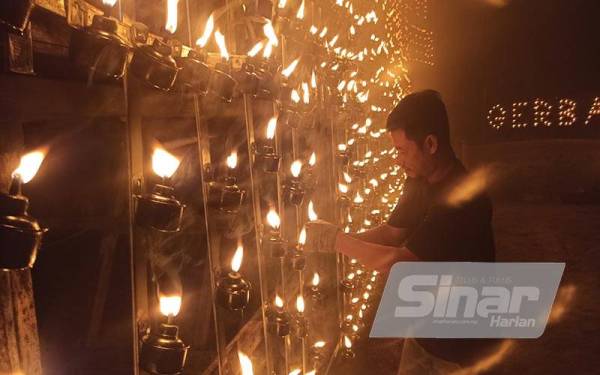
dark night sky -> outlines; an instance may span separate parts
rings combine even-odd
[[[600,97],[600,45],[598,24],[600,17],[600,1],[591,0],[513,0],[503,7],[492,6],[481,0],[431,0],[430,5],[431,27],[434,33],[434,67],[415,64],[408,67],[412,73],[416,89],[430,87],[438,89],[443,95],[448,107],[455,139],[466,139],[470,142],[497,141],[499,137],[488,130],[485,117],[492,104],[501,103],[509,110],[512,102],[542,98],[554,105],[559,97],[576,99],[582,115],[586,114],[595,95]],[[534,128],[520,133],[517,137],[528,138],[540,136],[561,137],[585,137],[598,135],[599,123],[594,133],[576,126],[570,129],[553,128],[533,133]]]

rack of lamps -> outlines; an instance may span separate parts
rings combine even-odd
[[[314,149],[304,161],[298,150],[298,133],[324,126],[330,126],[333,174],[340,180],[332,187],[337,205],[335,219],[346,231],[360,232],[385,220],[402,192],[403,174],[392,162],[396,152],[383,138],[384,115],[410,88],[404,57],[386,23],[382,28],[380,19],[387,19],[394,1],[382,0],[367,2],[340,0],[321,2],[306,0],[279,0],[271,7],[258,0],[257,6],[232,7],[211,13],[194,45],[186,46],[172,37],[177,28],[178,0],[166,0],[166,23],[160,35],[150,34],[146,28],[125,23],[122,19],[112,16],[117,0],[103,0],[103,10],[92,17],[91,23],[74,28],[70,54],[74,62],[87,69],[91,77],[120,79],[127,71],[150,86],[166,91],[176,88],[193,92],[197,96],[211,96],[227,104],[240,92],[243,101],[248,150],[251,162],[250,173],[259,259],[271,258],[280,264],[280,285],[270,285],[261,277],[259,288],[263,307],[263,316],[270,334],[281,338],[282,351],[268,340],[268,373],[287,373],[299,364],[289,362],[293,336],[300,340],[302,353],[301,372],[323,371],[327,348],[338,347],[343,358],[353,358],[353,343],[359,338],[371,297],[377,286],[377,272],[368,270],[355,260],[340,256],[338,264],[339,301],[343,303],[339,318],[340,333],[338,343],[329,343],[311,336],[310,312],[304,312],[304,297],[317,301],[325,298],[319,288],[319,273],[315,270],[310,278],[304,277],[307,253],[303,247],[303,224],[316,218],[315,208],[323,198],[315,195],[315,165],[319,157]],[[157,150],[155,171],[163,180],[150,191],[137,197],[136,220],[138,224],[165,232],[178,231],[184,206],[175,197],[169,181],[179,162],[164,150]],[[150,332],[142,344],[144,367],[157,373],[176,373],[184,367],[187,348],[177,337],[173,322],[179,308],[162,308],[168,318],[157,333]],[[230,271],[220,272],[211,259],[213,294],[218,304],[232,311],[243,310],[255,292],[240,272],[243,247],[239,246],[231,260]],[[235,56],[242,66],[235,66],[227,49],[226,37],[219,29],[219,15],[235,11],[261,21],[263,34],[247,52]],[[233,151],[227,161],[227,175],[218,181],[205,181],[211,207],[224,215],[236,215],[247,194],[236,183],[237,158]],[[267,122],[265,137],[256,137],[254,106],[257,100],[272,101],[272,115]],[[158,372],[160,347],[166,338],[178,354],[167,362],[171,372]],[[261,201],[263,187],[268,175],[275,178],[276,199],[265,209]],[[286,293],[286,261],[298,272],[298,293]],[[282,153],[278,132],[291,131],[292,149]],[[208,52],[208,42],[213,37],[220,53]],[[291,206],[294,220],[285,220],[283,212]],[[295,299],[297,307],[293,313],[287,309]],[[283,353],[283,361],[273,359]]]

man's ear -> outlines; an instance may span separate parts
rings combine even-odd
[[[439,146],[437,137],[432,134],[428,134],[424,141],[424,151],[431,155],[435,154]]]

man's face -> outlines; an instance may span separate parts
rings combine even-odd
[[[431,155],[427,152],[414,141],[406,137],[405,131],[402,129],[397,129],[390,132],[391,137],[396,150],[398,151],[398,155],[396,159],[396,163],[405,170],[406,174],[410,177],[427,177],[431,167],[432,159]]]

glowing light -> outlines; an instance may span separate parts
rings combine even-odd
[[[306,229],[307,228],[303,227],[299,235],[298,239],[298,243],[301,245],[305,245],[306,241],[307,233],[306,234]]]
[[[270,20],[268,20],[263,26],[263,30],[264,34],[267,38],[270,41],[268,42],[272,44],[277,47],[279,42],[276,34],[272,24]]]
[[[301,4],[296,14],[296,18],[298,19],[302,19],[304,18],[305,8],[305,0],[302,0]]]
[[[357,192],[355,197],[353,201],[356,204],[362,204],[364,202],[364,198],[361,196],[359,192]]]
[[[305,309],[305,305],[304,298],[303,299],[302,295],[298,295],[296,301],[296,309],[299,313],[303,313]]]
[[[316,75],[314,70],[312,70],[311,77],[311,87],[313,88],[317,88],[317,84]]]
[[[179,0],[167,0],[167,18],[165,26],[165,29],[172,34],[177,30],[178,8],[178,4]]]
[[[297,58],[284,69],[282,71],[282,75],[286,77],[287,78],[289,78],[291,74],[292,74],[299,62],[300,58]]]
[[[333,47],[336,43],[339,37],[339,34],[338,34],[334,36],[328,43],[330,47]]]
[[[237,153],[238,152],[234,151],[226,158],[226,163],[228,167],[228,168],[232,169],[236,168],[238,160]]]
[[[254,375],[252,362],[248,356],[242,352],[238,350],[238,356],[239,358],[242,375]]]
[[[352,178],[351,177],[348,173],[344,171],[343,173],[343,177],[346,183],[349,184],[352,182]]]
[[[297,90],[295,89],[294,88],[291,92],[290,96],[292,101],[295,103],[299,103],[301,99],[301,98]]]
[[[340,192],[340,193],[345,194],[348,192],[348,187],[347,185],[342,183],[338,183],[338,188]]]
[[[301,369],[297,368],[295,369],[294,369],[287,375],[300,375],[302,371]]]
[[[313,202],[311,199],[308,204],[308,217],[310,221],[313,221],[318,220],[318,217],[315,211]]]
[[[247,53],[247,55],[251,57],[255,57],[262,48],[263,48],[264,44],[262,41],[260,41],[254,45]]]
[[[215,39],[219,48],[221,57],[226,60],[229,60],[229,54],[226,47],[225,38],[223,34],[218,30],[214,32]]]
[[[315,287],[317,287],[319,285],[320,281],[320,277],[318,273],[316,272],[315,272],[311,281],[311,284]]]
[[[343,152],[347,150],[347,145],[345,144],[340,144],[338,146],[337,145],[338,151]]]
[[[268,42],[265,47],[263,51],[263,58],[267,59],[271,56],[273,49],[273,45],[269,42]]]
[[[283,301],[278,294],[276,294],[274,302],[275,306],[279,307],[277,308],[282,308],[284,307],[284,303]]]
[[[155,173],[159,176],[163,178],[170,178],[178,168],[180,161],[175,157],[162,148],[156,148],[153,153],[152,158],[152,167]]]
[[[206,45],[214,29],[214,17],[212,13],[208,18],[205,26],[204,31],[201,37],[197,39],[196,44],[197,45],[202,48]]]
[[[313,344],[313,347],[318,349],[323,348],[324,348],[326,344],[325,341],[318,341]]]
[[[324,38],[327,34],[328,30],[329,29],[325,26],[319,34],[319,38]]]
[[[269,121],[267,125],[266,136],[267,139],[273,139],[275,135],[277,126],[277,117],[272,117]]]
[[[233,257],[232,256],[231,267],[232,271],[237,272],[238,272],[241,266],[242,261],[243,257],[243,246],[241,242],[239,242],[236,250]]]
[[[288,0],[279,0],[278,3],[278,8],[280,9],[284,9],[286,5],[287,1]]]
[[[117,0],[104,0],[102,1],[103,5],[107,6],[112,7],[116,4]]]
[[[316,163],[316,153],[314,152],[313,151],[309,159],[308,164],[312,167],[314,167]]]
[[[352,343],[350,339],[349,340],[348,336],[344,336],[344,346],[348,349],[350,349],[352,347]]]
[[[35,176],[41,165],[46,155],[41,151],[34,151],[24,155],[21,157],[19,166],[13,171],[12,176],[14,178],[18,176],[22,183],[28,183]]]
[[[280,218],[278,214],[274,209],[270,209],[267,215],[267,221],[270,226],[274,229],[279,229],[279,228],[281,224]]]
[[[304,104],[309,104],[310,102],[310,95],[308,83],[304,82],[301,85],[303,93],[302,99],[303,99]]]
[[[302,166],[302,162],[299,160],[295,160],[291,165],[290,169],[291,173],[294,178],[298,178],[300,174]]]
[[[159,300],[160,310],[161,314],[167,317],[174,317],[179,313],[181,305],[181,296],[177,295],[173,295],[169,296],[165,295],[164,296],[160,296]]]

